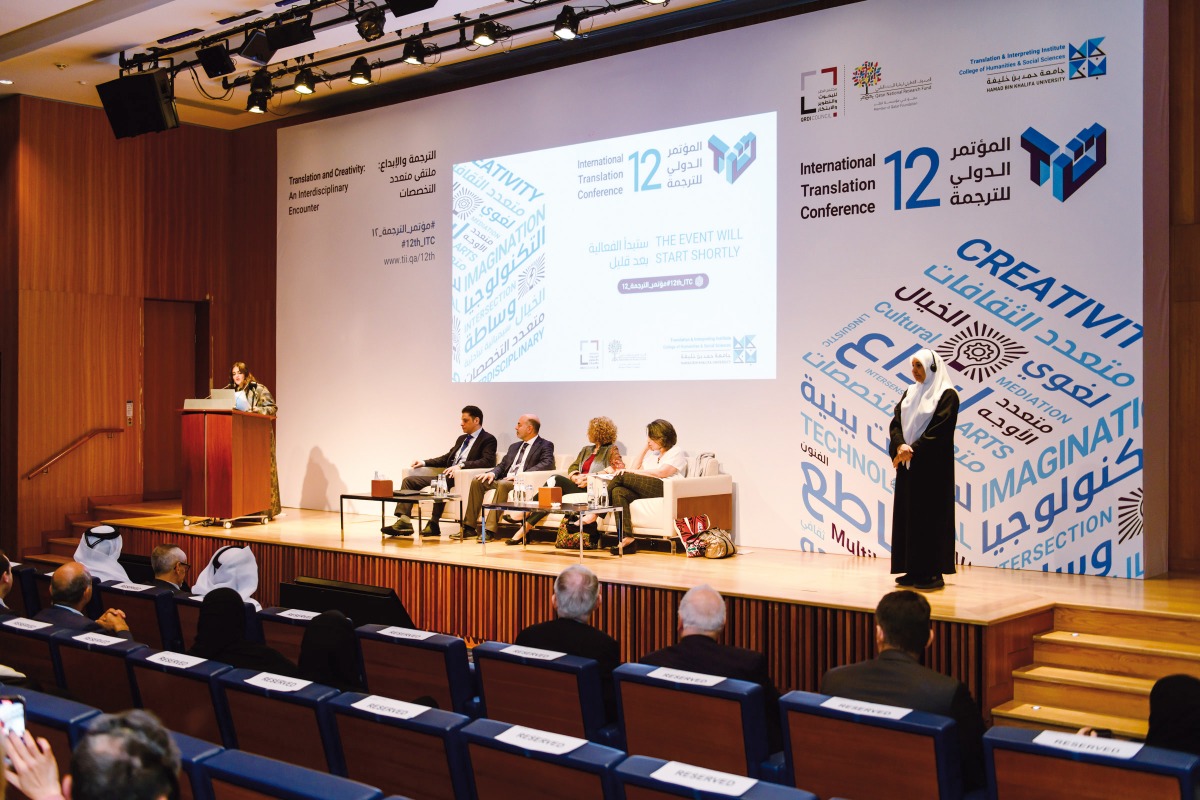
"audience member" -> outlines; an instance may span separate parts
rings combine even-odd
[[[110,607],[94,622],[83,613],[93,596],[92,575],[82,563],[72,561],[62,565],[52,574],[50,592],[52,605],[39,611],[33,619],[83,631],[103,632],[126,639],[132,638],[123,610]]]
[[[680,602],[678,613],[679,642],[646,655],[640,660],[644,664],[709,674],[758,683],[762,688],[770,752],[782,750],[782,737],[780,727],[779,694],[770,677],[765,655],[757,651],[721,644],[717,641],[726,626],[726,607],[722,596],[708,584],[691,588]]]
[[[249,641],[246,636],[246,614],[242,596],[229,587],[218,587],[207,593],[201,605],[195,641],[188,654],[243,668],[264,671],[294,677],[300,675],[297,666],[277,651],[261,643]]]
[[[982,788],[985,783],[982,746],[984,727],[980,711],[963,682],[922,666],[919,661],[926,648],[934,639],[929,602],[917,592],[901,590],[886,594],[878,603],[875,613],[875,639],[877,654],[875,659],[830,670],[822,679],[821,693],[857,700],[897,706],[949,717],[955,721],[960,739],[964,786],[967,790]]]
[[[343,691],[361,691],[365,689],[361,671],[357,640],[353,623],[341,611],[331,610],[322,613],[311,620],[304,633],[299,659],[299,673],[302,678]]]
[[[96,526],[86,531],[81,538],[74,555],[74,559],[86,567],[91,575],[102,581],[110,580],[128,582],[129,578],[127,572],[118,560],[122,550],[123,540],[121,534],[112,526],[105,524]]]
[[[177,594],[184,595],[191,594],[186,582],[191,567],[187,560],[186,554],[177,544],[169,543],[156,546],[150,556],[151,566],[155,576],[153,585],[160,588],[168,589]]]
[[[74,748],[70,774],[59,783],[57,765],[47,739],[36,739],[28,732],[22,737],[4,736],[4,750],[12,765],[5,773],[9,782],[32,800],[173,800],[179,796],[180,754],[169,733],[151,712],[135,709],[117,714],[103,714],[93,720]]]
[[[10,563],[5,553],[0,549],[0,613],[6,613],[10,611],[5,602],[6,597],[13,587],[13,577]],[[19,682],[25,679],[24,673],[0,663],[0,681],[7,682]],[[4,797],[0,791],[0,798]]]
[[[460,469],[493,468],[496,464],[497,439],[482,428],[483,413],[477,406],[467,405],[462,409],[460,426],[462,434],[446,454],[412,462],[412,468],[442,468],[442,474],[447,475],[447,486],[453,488],[455,473]],[[413,532],[410,516],[412,501],[402,500],[396,504],[395,512],[397,519],[384,533],[406,535]],[[440,536],[439,522],[445,502],[434,500],[430,520],[422,531],[421,535]],[[419,490],[431,485],[434,475],[411,475],[404,478],[401,486],[402,490]]]
[[[1178,674],[1160,678],[1153,686],[1150,695],[1149,727],[1145,741],[1146,745],[1200,755],[1200,680],[1189,675]]]
[[[552,603],[558,618],[528,626],[517,635],[515,643],[521,646],[564,652],[571,655],[595,660],[598,664],[601,678],[606,717],[612,723],[617,717],[612,672],[620,663],[619,644],[615,639],[589,624],[589,617],[600,601],[598,576],[582,565],[571,565],[561,572],[554,582]]]
[[[513,443],[500,464],[476,477],[471,484],[460,532],[452,535],[452,539],[472,538],[478,535],[475,525],[480,516],[485,492],[494,485],[495,490],[494,501],[498,503],[506,501],[518,473],[554,469],[554,443],[540,437],[540,418],[531,414],[524,414],[518,420],[514,429],[519,440]],[[492,512],[484,523],[489,539],[497,533],[498,512]]]
[[[216,551],[209,563],[197,578],[192,590],[195,596],[205,596],[216,588],[224,587],[234,589],[245,601],[254,605],[257,610],[261,610],[261,605],[252,596],[258,589],[259,573],[256,559],[249,547],[231,546],[223,547]]]

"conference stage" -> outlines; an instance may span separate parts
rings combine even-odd
[[[410,537],[385,539],[380,535],[378,514],[347,514],[343,537],[337,513],[291,508],[269,524],[240,524],[230,529],[183,524],[178,502],[164,501],[104,508],[104,516],[123,533],[125,553],[148,554],[156,544],[178,541],[198,570],[221,545],[249,544],[261,567],[258,597],[265,607],[277,604],[279,583],[302,575],[394,587],[419,627],[477,640],[512,641],[520,629],[552,615],[550,600],[554,576],[579,555],[540,544],[524,548],[427,538],[419,547]],[[685,589],[705,582],[717,588],[728,600],[726,642],[766,652],[778,687],[815,691],[826,669],[873,656],[872,610],[879,597],[895,588],[886,559],[749,548],[724,561],[645,551],[619,559],[599,552],[585,561],[602,582],[602,601],[592,621],[619,640],[625,661],[675,641],[676,606]],[[926,593],[934,613],[936,639],[925,660],[931,667],[964,680],[987,712],[1013,698],[1013,670],[1033,662],[1033,637],[1083,613],[1110,617],[1119,626],[1156,625],[1164,616],[1187,620],[1200,609],[1200,577],[1135,580],[966,566],[948,578],[945,590]]]

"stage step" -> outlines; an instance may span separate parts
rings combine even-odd
[[[1197,641],[1197,632],[1200,628],[1200,617],[1183,614],[1148,613],[1099,609],[1059,605],[1054,610],[1055,630],[1065,632],[1093,634],[1189,644]]]
[[[1043,730],[1059,730],[1073,732],[1085,726],[1110,729],[1118,737],[1140,740],[1145,738],[1148,723],[1142,718],[1088,712],[1070,708],[1032,704],[1014,699],[992,710],[992,714],[995,724]]]
[[[1154,683],[1152,679],[1043,665],[1032,665],[1014,670],[1014,700],[1044,706],[1062,706],[1078,709],[1087,709],[1100,713],[1146,719],[1149,713],[1149,693]]]
[[[62,536],[51,538],[47,541],[47,550],[51,554],[63,556],[69,559],[73,557],[79,543],[79,537],[74,538]]]
[[[34,554],[28,554],[22,559],[22,563],[28,563],[32,565],[41,572],[47,572],[55,570],[60,566],[72,560],[72,555],[64,556],[52,553],[38,553]]]
[[[1055,631],[1034,636],[1034,662],[1040,664],[1076,668],[1144,678],[1156,679],[1170,674],[1183,673],[1200,677],[1200,645],[1151,639],[1060,631]]]

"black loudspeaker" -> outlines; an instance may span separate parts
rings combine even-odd
[[[393,625],[406,628],[416,628],[415,624],[393,589],[382,587],[312,577],[298,576],[293,583],[280,583],[280,606],[319,612],[330,610],[339,610],[353,621],[355,625],[372,624]]]
[[[171,79],[166,70],[156,70],[129,74],[96,87],[114,134],[117,139],[131,137],[151,132],[159,132],[178,127],[179,122],[172,93]]]
[[[197,50],[196,55],[202,66],[208,78],[213,79],[230,74],[236,69],[229,51],[223,42],[213,46]]]
[[[278,50],[314,40],[316,36],[311,27],[311,18],[305,17],[276,25],[266,29],[268,40],[272,47]]]
[[[434,7],[437,3],[437,0],[386,0],[387,7],[391,10],[394,16],[398,18]]]
[[[260,65],[265,65],[269,63],[277,48],[271,44],[267,35],[263,30],[257,29],[248,33],[242,46],[238,51],[239,56]]]

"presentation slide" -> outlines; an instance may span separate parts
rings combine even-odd
[[[478,159],[453,166],[453,380],[457,382],[670,380],[775,378],[776,212],[776,124],[774,112],[508,156]]]

